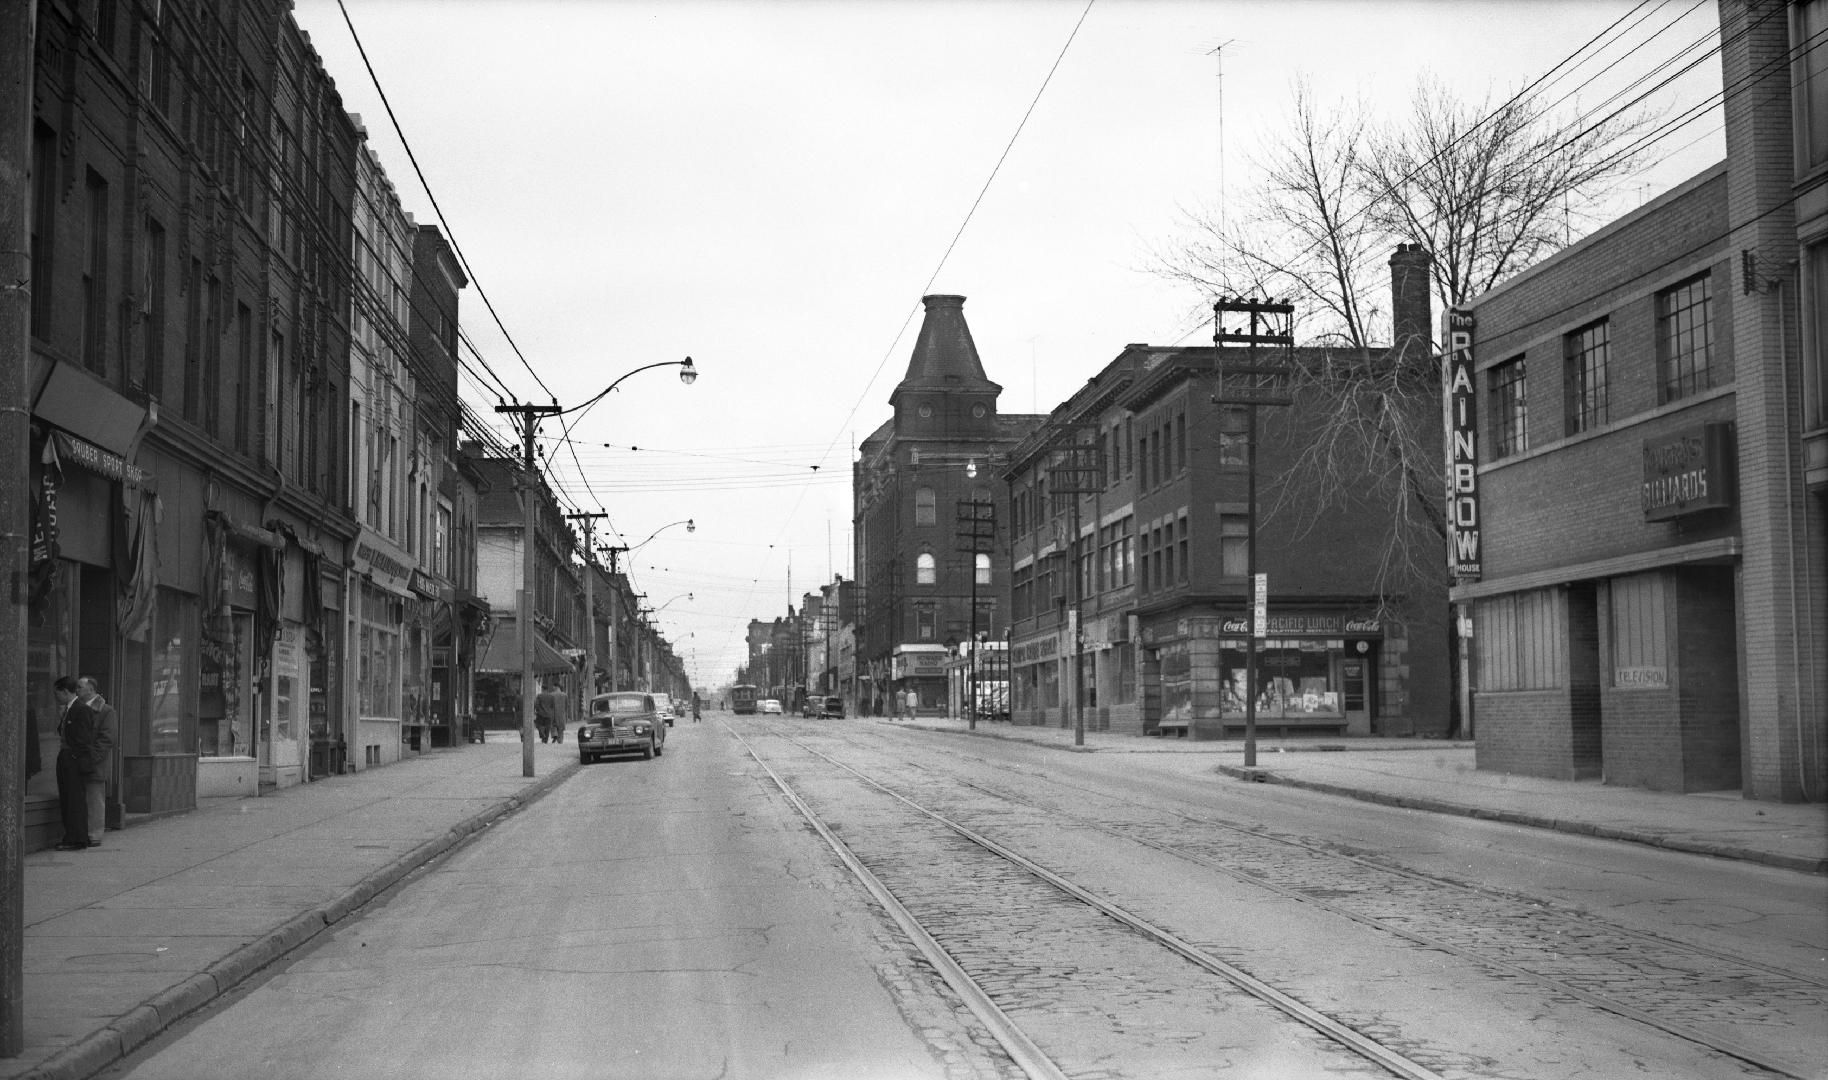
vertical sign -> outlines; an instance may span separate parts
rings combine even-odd
[[[1458,581],[1477,581],[1481,576],[1481,520],[1477,484],[1477,436],[1473,344],[1474,317],[1469,310],[1455,307],[1447,311],[1443,378],[1446,445],[1446,499],[1450,574]]]
[[[1252,638],[1267,638],[1267,573],[1254,574],[1253,589]]]

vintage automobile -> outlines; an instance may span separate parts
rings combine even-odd
[[[640,753],[645,760],[663,754],[666,729],[657,695],[638,691],[617,691],[597,695],[591,699],[589,711],[576,733],[581,763],[588,764],[607,755],[622,753]]]
[[[844,703],[842,697],[834,696],[815,695],[807,698],[801,716],[808,718],[844,718]]]
[[[783,709],[779,700],[775,699],[764,699],[758,702],[757,710],[758,714],[770,714],[779,715],[783,714]]]

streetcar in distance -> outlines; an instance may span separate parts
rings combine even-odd
[[[731,687],[730,698],[732,711],[739,715],[752,715],[756,713],[757,697],[757,687],[750,684],[739,684]]]

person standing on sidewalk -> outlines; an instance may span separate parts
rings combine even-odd
[[[57,728],[61,742],[56,764],[56,774],[63,838],[56,846],[57,850],[82,850],[90,846],[87,807],[86,778],[93,770],[94,717],[91,709],[81,699],[79,682],[67,675],[57,678],[53,693],[61,708]]]
[[[548,681],[535,699],[535,719],[541,742],[562,742],[563,730],[563,713],[565,706],[565,696],[557,687],[556,682]]]
[[[92,748],[90,754],[93,771],[84,777],[89,845],[100,845],[106,825],[106,787],[112,774],[117,729],[116,712],[99,691],[98,683],[91,675],[78,678],[79,694],[82,701],[92,712],[94,724]]]

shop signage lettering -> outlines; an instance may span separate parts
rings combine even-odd
[[[1667,520],[1698,512],[1726,508],[1733,505],[1728,465],[1729,429],[1727,424],[1715,423],[1692,428],[1644,443],[1641,506],[1644,518],[1649,521]]]
[[[1668,686],[1666,668],[1660,667],[1638,667],[1616,668],[1614,672],[1614,685],[1621,688],[1663,688]]]
[[[1357,618],[1350,619],[1339,615],[1292,614],[1272,615],[1267,618],[1267,636],[1290,637],[1350,634],[1357,635],[1373,635],[1381,633],[1381,625],[1377,619]],[[1248,636],[1251,630],[1251,619],[1242,617],[1224,619],[1217,627],[1219,633],[1228,636]]]
[[[1482,527],[1477,478],[1477,438],[1476,407],[1473,372],[1473,314],[1465,308],[1450,308],[1446,315],[1447,346],[1444,377],[1444,418],[1447,437],[1447,490],[1449,558],[1450,573],[1459,581],[1477,581],[1482,575],[1480,548]]]
[[[1057,635],[1049,635],[1043,638],[1014,645],[1010,650],[1012,662],[1018,665],[1028,664],[1058,655],[1059,643]]]
[[[102,477],[137,487],[144,486],[147,478],[143,470],[129,463],[119,455],[64,432],[59,431],[54,433],[59,455],[64,459]]]

